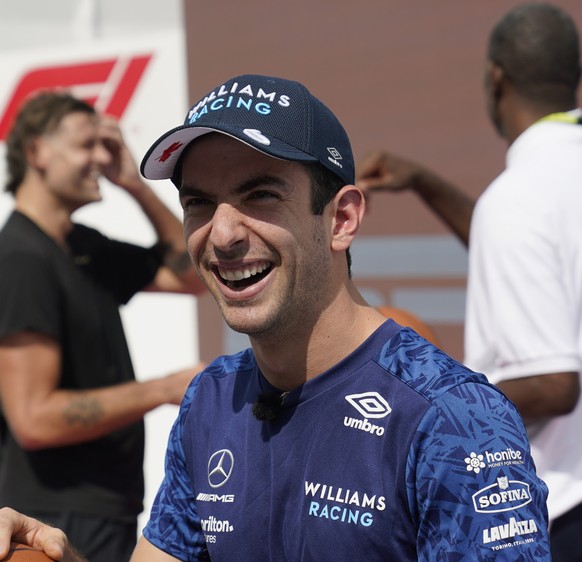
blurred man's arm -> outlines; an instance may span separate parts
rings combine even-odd
[[[458,188],[417,163],[407,160],[386,152],[376,152],[365,159],[359,167],[356,184],[368,197],[372,192],[385,191],[396,191],[411,190],[418,194],[432,211],[443,221],[464,244],[468,246],[471,219],[475,202]]]
[[[178,561],[178,559],[164,552],[156,547],[142,536],[138,541],[136,547],[130,560],[130,562],[173,562]]]
[[[47,336],[30,332],[23,332],[0,339],[0,394],[4,415],[16,439],[24,449],[32,450],[69,445],[95,439],[142,419],[145,414],[163,404],[179,404],[190,382],[205,365],[201,364],[160,378],[140,382],[134,381],[91,390],[67,390],[59,388],[61,373],[61,350],[56,341]]]
[[[194,271],[186,249],[182,223],[176,216],[162,201],[140,175],[137,165],[123,138],[119,125],[116,120],[110,117],[102,117],[100,124],[100,139],[112,158],[110,163],[102,168],[102,173],[109,181],[125,190],[139,205],[156,232],[158,242],[164,253],[164,264],[147,290],[197,294],[204,292],[205,287]]]
[[[526,423],[533,423],[554,417],[568,414],[572,412],[576,406],[580,395],[580,387],[579,374],[575,372],[564,372],[526,377],[516,379],[501,381],[496,384],[515,405]]]
[[[200,294],[205,291],[205,287],[201,280],[196,273],[194,269],[186,248],[182,223],[165,204],[161,201],[150,187],[141,181],[131,190],[131,194],[151,223],[155,231],[164,256],[162,265],[158,271],[153,281],[145,290],[152,291],[158,291],[178,293]]]

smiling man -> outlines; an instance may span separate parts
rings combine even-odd
[[[332,112],[299,83],[277,78],[251,75],[234,78],[219,86],[193,107],[185,122],[156,141],[142,162],[142,173],[149,179],[171,178],[180,193],[187,245],[193,264],[217,302],[229,327],[249,335],[252,347],[233,356],[218,357],[189,387],[168,444],[165,476],[146,527],[132,558],[133,562],[195,561],[344,561],[549,560],[545,485],[536,475],[523,425],[514,407],[483,376],[468,370],[410,329],[399,326],[366,303],[351,280],[349,248],[363,220],[365,204],[362,192],[354,186],[354,162],[347,134]],[[3,526],[22,540],[34,530],[40,547],[52,537],[58,542],[57,555],[66,547],[66,560],[77,560],[60,533],[7,510],[0,512],[0,546]]]

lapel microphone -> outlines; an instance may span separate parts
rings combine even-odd
[[[260,421],[274,422],[277,419],[282,409],[284,401],[288,393],[287,391],[280,394],[272,392],[265,392],[260,394],[253,405],[252,412],[255,418]]]

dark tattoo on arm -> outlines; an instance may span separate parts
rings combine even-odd
[[[89,426],[98,422],[103,416],[103,409],[98,399],[97,398],[84,395],[80,395],[73,398],[65,409],[64,414],[65,419],[70,426]]]
[[[191,267],[192,263],[189,255],[187,251],[177,254],[168,254],[165,259],[165,265],[171,269],[175,273],[179,275],[187,271]]]
[[[192,265],[190,257],[187,251],[178,252],[174,251],[172,244],[162,242],[158,242],[155,246],[157,253],[162,259],[163,264],[176,274],[180,275],[187,271]]]

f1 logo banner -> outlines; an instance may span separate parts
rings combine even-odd
[[[40,90],[56,88],[69,90],[74,95],[93,105],[101,112],[120,118],[123,114],[142,76],[152,57],[152,53],[143,55],[111,57],[87,62],[64,65],[47,66],[30,70],[20,79],[11,96],[0,119],[0,141],[4,140],[21,105],[30,95]]]

